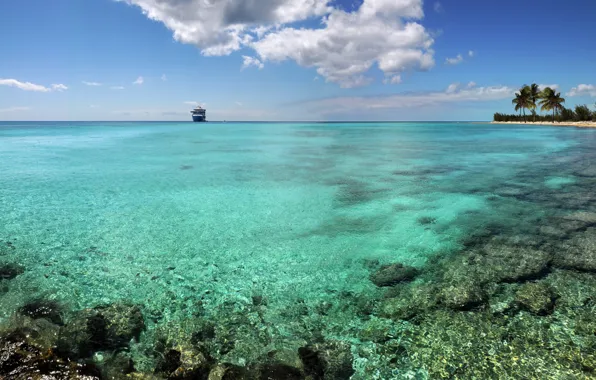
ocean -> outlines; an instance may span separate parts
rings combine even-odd
[[[24,311],[32,301],[59,310],[59,336],[68,337],[70,326],[93,310],[111,323],[105,305],[127,305],[140,313],[142,327],[122,343],[94,344],[84,353],[68,347],[56,352],[99,367],[105,376],[111,355],[126,355],[134,365],[126,371],[172,378],[175,371],[248,371],[274,374],[264,378],[386,379],[437,378],[575,378],[596,376],[596,312],[596,129],[474,123],[244,123],[136,122],[0,122],[0,275],[0,317],[7,329],[24,322],[14,316],[24,314],[34,320],[51,317]],[[200,351],[207,363],[197,370],[184,355]]]

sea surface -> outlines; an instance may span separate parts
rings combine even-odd
[[[575,378],[595,376],[596,360],[585,359],[594,353],[594,294],[596,202],[596,129],[474,123],[326,123],[0,122],[0,264],[12,263],[25,269],[21,275],[0,281],[0,322],[7,324],[31,300],[52,300],[63,306],[63,319],[78,311],[122,302],[139,306],[144,319],[144,332],[127,347],[138,372],[167,372],[153,353],[157,334],[191,334],[196,321],[215,325],[210,354],[217,362],[249,367],[276,350],[298,351],[301,346],[335,344],[349,356],[353,379],[470,378],[484,373],[487,378]],[[380,287],[370,277],[396,262],[417,273]],[[546,258],[525,273],[502,274],[542,255]],[[552,302],[541,309],[527,304],[544,294]],[[537,333],[524,340],[522,334],[535,328]],[[415,298],[432,285],[422,302]],[[529,285],[545,285],[544,289],[525,289]],[[524,290],[539,292],[524,299]]]

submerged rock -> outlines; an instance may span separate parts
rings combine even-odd
[[[587,167],[579,170],[574,173],[578,176],[585,177],[596,177],[596,166],[592,165],[591,165]]]
[[[234,365],[230,364],[218,364],[212,368],[206,380],[249,380],[258,379],[257,375],[252,371],[248,368]]]
[[[486,245],[483,249],[484,256],[479,260],[479,265],[485,266],[485,269],[494,274],[488,278],[499,282],[511,282],[524,281],[542,277],[548,272],[551,259],[550,254],[541,250],[519,246],[518,247],[496,243]]]
[[[95,354],[93,358],[95,365],[99,368],[103,379],[113,379],[117,380],[126,378],[126,375],[134,373],[134,365],[129,353],[125,352],[101,352]]]
[[[571,214],[565,216],[564,219],[568,220],[577,221],[581,222],[587,225],[592,225],[596,224],[596,212],[593,212],[581,211],[579,212],[575,212]]]
[[[555,252],[553,264],[558,267],[583,271],[596,271],[596,228],[588,228],[587,231],[574,234],[572,238],[554,247]]]
[[[450,283],[472,282],[480,284],[485,284],[505,282],[521,282],[540,278],[548,274],[550,269],[551,255],[543,250],[522,246],[514,246],[494,239],[482,247],[453,256],[441,264],[443,282]]]
[[[436,306],[438,301],[437,292],[437,288],[431,284],[409,284],[405,286],[398,286],[390,289],[386,295],[388,298],[383,300],[379,308],[379,314],[384,317],[395,319],[409,320],[428,311]]]
[[[29,302],[22,306],[19,311],[21,314],[34,319],[46,319],[53,323],[57,325],[62,325],[63,323],[61,313],[61,307],[58,302],[51,300],[46,300],[38,299]]]
[[[272,351],[267,354],[267,359],[262,361],[272,365],[282,365],[294,368],[300,372],[304,372],[304,365],[299,354],[296,350],[286,349],[282,349],[278,350]]]
[[[440,302],[449,308],[461,310],[467,310],[475,308],[481,305],[487,301],[488,295],[485,288],[481,284],[471,281],[466,281],[449,285],[440,290]]]
[[[348,343],[336,341],[328,341],[328,342],[305,346],[299,349],[299,354],[304,364],[306,375],[309,376],[314,380],[348,380],[354,373],[352,366],[353,357]]]
[[[10,280],[14,278],[23,273],[24,273],[24,267],[21,266],[13,263],[0,263],[0,280]]]
[[[60,330],[60,326],[57,325],[44,318],[38,319],[34,319],[23,315],[15,314],[6,324],[10,331],[16,332],[27,337],[27,342],[42,350],[48,350],[53,349],[56,345]]]
[[[424,217],[420,217],[417,219],[417,223],[421,225],[430,225],[436,223],[437,219],[433,217],[427,216],[422,216]]]
[[[79,311],[67,324],[61,331],[58,349],[68,357],[77,358],[89,357],[93,352],[126,347],[132,339],[137,339],[145,327],[142,314],[138,306],[123,304],[112,304]]]
[[[206,353],[194,346],[187,344],[183,344],[167,351],[164,356],[163,360],[158,366],[156,372],[165,374],[170,379],[206,379],[209,375],[213,362],[212,358]]]
[[[243,367],[230,364],[221,364],[212,368],[206,380],[300,380],[305,379],[304,375],[299,371],[289,366],[268,364],[262,365],[255,367]]]
[[[94,365],[76,363],[65,361],[53,354],[52,351],[42,351],[36,347],[28,343],[25,335],[18,333],[11,333],[0,339],[0,378],[8,380],[90,380],[99,380],[101,376],[99,371]]]
[[[393,286],[401,282],[411,281],[413,279],[418,275],[418,271],[416,268],[408,266],[398,263],[392,264],[383,266],[376,272],[370,276],[370,280],[377,286],[382,287]]]
[[[556,297],[554,292],[550,286],[542,282],[530,282],[522,285],[516,293],[515,301],[522,308],[534,314],[543,315],[551,314],[554,309],[555,301]]]

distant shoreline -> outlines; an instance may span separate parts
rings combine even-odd
[[[520,122],[510,122],[492,121],[491,124],[520,124],[524,125],[525,124],[535,125],[558,126],[567,126],[583,128],[596,128],[596,122],[583,121],[581,122],[526,122],[528,123]]]

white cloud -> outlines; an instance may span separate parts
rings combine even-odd
[[[243,62],[242,69],[249,68],[247,67],[254,66],[260,68],[258,69],[262,69],[264,68],[264,64],[258,59],[253,57],[243,55]]]
[[[161,76],[161,80],[163,81],[167,81],[167,77],[166,74],[164,74]]]
[[[94,104],[88,106],[91,108],[98,108],[101,106],[97,105],[92,105]]]
[[[16,107],[11,107],[0,109],[0,113],[5,113],[18,112],[27,111],[31,109],[30,107],[14,106]]]
[[[472,88],[476,87],[477,84],[473,81],[471,81],[467,84],[467,88]]]
[[[458,89],[460,85],[460,83],[451,83],[447,88],[445,92],[448,94],[455,93]]]
[[[475,56],[475,52],[471,50],[468,51],[468,55],[469,57],[473,57]]]
[[[442,13],[444,10],[443,6],[442,5],[440,2],[435,2],[433,6],[434,11],[438,13]]]
[[[51,86],[53,91],[64,91],[68,89],[68,87],[63,84],[52,84]]]
[[[82,83],[88,86],[102,86],[102,84],[97,82],[94,82],[82,81]]]
[[[290,59],[305,67],[315,67],[318,73],[328,81],[338,83],[345,88],[362,86],[370,83],[373,79],[364,75],[375,63],[387,76],[395,75],[408,70],[427,70],[434,65],[432,46],[433,40],[421,24],[403,19],[419,18],[423,16],[420,0],[364,0],[359,9],[351,13],[335,9],[323,19],[323,28],[315,29],[297,29],[289,27],[268,34],[251,45],[257,52],[263,61],[282,61]]]
[[[539,84],[538,86],[540,91],[546,88],[547,87],[549,87],[554,90],[558,90],[559,89],[559,85],[557,84]]]
[[[576,87],[573,87],[567,94],[567,96],[587,96],[596,97],[596,85],[588,84],[580,84]]]
[[[140,7],[145,15],[151,19],[161,22],[172,31],[176,40],[185,43],[193,44],[201,48],[204,55],[227,55],[240,48],[251,37],[247,32],[266,25],[284,24],[304,20],[313,16],[320,16],[328,12],[327,0],[263,0],[257,1],[249,0],[119,0]]]
[[[459,63],[463,62],[463,56],[460,54],[453,58],[446,58],[446,64],[455,65],[459,64]]]
[[[408,70],[427,70],[434,65],[433,39],[423,26],[415,21],[423,17],[422,0],[364,0],[357,9],[348,12],[333,6],[331,0],[124,0],[120,0],[141,8],[147,17],[161,22],[173,31],[176,40],[198,46],[204,55],[226,55],[243,48],[253,48],[259,56],[249,61],[252,66],[260,67],[267,61],[295,60],[301,66],[315,68],[320,76],[343,87],[354,87],[370,83],[372,79],[364,74],[375,64],[388,76],[397,75]],[[308,28],[302,22],[314,17],[321,17],[320,27]],[[300,27],[293,24],[300,22]]]
[[[398,84],[402,82],[402,79],[400,75],[393,75],[393,76],[385,78],[383,82],[385,84]]]
[[[122,86],[111,86],[113,87],[109,87],[113,90],[123,90],[126,88]]]
[[[0,79],[0,85],[15,87],[26,91],[47,92],[53,91],[52,89],[44,86],[35,84],[28,82],[21,82],[15,79]]]
[[[144,78],[141,76],[140,76],[136,79],[137,80],[133,82],[133,85],[142,85],[144,82]]]
[[[417,93],[407,93],[383,96],[371,97],[342,97],[313,100],[301,104],[310,108],[315,112],[319,112],[322,114],[335,114],[343,112],[348,112],[355,109],[372,110],[409,108],[418,107],[427,107],[464,102],[464,103],[490,101],[510,98],[515,93],[515,89],[507,86],[476,87],[474,88],[459,88],[459,84],[452,84],[445,91],[439,92]]]

